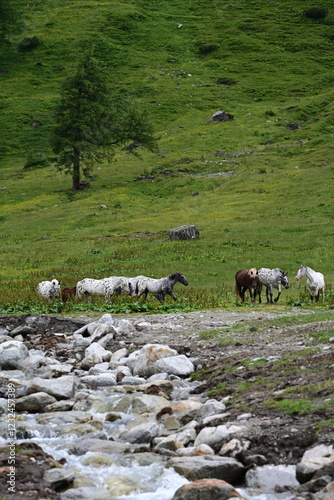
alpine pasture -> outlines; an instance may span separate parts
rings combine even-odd
[[[0,311],[5,313],[107,310],[124,311],[235,307],[234,275],[238,269],[280,268],[289,273],[290,289],[284,290],[276,307],[289,305],[312,306],[305,282],[293,279],[302,263],[324,274],[326,284],[325,301],[311,307],[333,307],[333,243],[334,9],[331,1],[322,0],[323,17],[309,18],[306,10],[319,6],[314,1],[212,0],[128,2],[85,0],[37,0],[32,3],[17,1],[21,22],[9,35],[8,42],[0,47],[1,110],[0,185],[1,262],[0,267]],[[94,56],[102,63],[114,95],[126,95],[148,112],[158,136],[159,151],[152,153],[140,148],[136,157],[127,150],[117,150],[113,161],[95,165],[89,189],[72,192],[70,176],[56,170],[50,143],[54,110],[62,80],[72,73],[85,50],[94,50]],[[148,305],[123,294],[106,305],[99,297],[88,304],[81,301],[51,304],[43,303],[35,290],[40,281],[58,279],[62,288],[73,287],[84,278],[100,279],[111,276],[146,276],[158,278],[183,272],[190,286],[176,285],[177,304],[169,297],[162,306],[154,297]],[[198,240],[168,241],[168,230],[186,224],[196,225],[200,232]],[[19,49],[23,39],[37,36],[40,43],[29,50]],[[219,109],[234,116],[223,123],[210,120]]]

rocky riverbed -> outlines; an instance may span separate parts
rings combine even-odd
[[[240,496],[244,498],[296,498],[330,500],[334,498],[333,402],[332,385],[324,383],[332,377],[334,362],[334,342],[318,343],[315,333],[333,330],[334,321],[309,322],[310,311],[298,311],[307,321],[280,327],[279,317],[296,316],[296,310],[250,311],[209,311],[160,315],[112,317],[108,314],[97,318],[70,318],[32,315],[0,316],[0,411],[2,415],[0,427],[0,465],[1,475],[0,498],[25,499],[84,499],[173,500],[219,499]],[[287,388],[304,390],[311,381],[319,386],[318,407],[306,414],[282,412],[269,402],[274,398],[278,401]]]

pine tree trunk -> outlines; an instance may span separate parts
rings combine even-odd
[[[79,149],[75,147],[73,151],[74,155],[73,160],[73,166],[72,185],[72,190],[79,190],[80,188],[80,151]]]

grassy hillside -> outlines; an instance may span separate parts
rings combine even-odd
[[[16,1],[22,13],[22,32],[12,33],[10,46],[0,48],[0,123],[2,139],[0,146],[1,302],[4,311],[11,304],[24,303],[30,307],[38,301],[35,290],[38,281],[56,277],[66,286],[71,286],[84,277],[104,277],[112,274],[162,276],[181,270],[187,277],[191,287],[176,286],[183,306],[221,307],[234,304],[234,274],[240,267],[280,267],[290,273],[291,289],[283,292],[280,303],[306,303],[305,280],[295,285],[293,278],[301,262],[323,272],[328,286],[325,304],[333,305],[333,197],[332,192],[334,103],[334,11],[330,0],[323,0],[320,7],[328,9],[328,15],[319,21],[305,16],[306,9],[320,6],[312,1],[226,1],[182,0],[121,3],[113,1],[79,0],[38,0],[33,3]],[[95,56],[102,62],[115,95],[126,94],[147,109],[159,137],[159,153],[153,154],[142,150],[139,158],[118,150],[114,163],[96,165],[90,189],[76,193],[70,191],[71,179],[53,169],[49,141],[53,121],[52,110],[58,96],[61,81],[73,71],[82,53],[93,43]],[[167,241],[167,230],[183,224],[195,224],[202,234],[199,240],[180,242]],[[37,36],[42,43],[32,50],[19,50],[23,38]],[[235,118],[220,124],[209,120],[218,109],[231,113]]]

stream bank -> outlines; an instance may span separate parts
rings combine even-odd
[[[333,429],[327,428],[320,432],[316,431],[316,423],[326,418],[324,413],[305,419],[297,415],[285,416],[262,405],[266,395],[250,392],[245,396],[244,411],[230,402],[236,379],[243,381],[265,375],[265,368],[288,353],[297,353],[304,349],[309,330],[332,328],[332,324],[299,326],[293,330],[277,328],[268,331],[260,329],[259,323],[277,317],[277,313],[207,311],[198,313],[108,318],[60,318],[30,315],[0,318],[2,344],[13,340],[24,345],[29,353],[14,366],[2,365],[1,377],[4,389],[11,384],[15,387],[16,415],[16,442],[23,447],[31,446],[28,456],[36,469],[51,466],[51,470],[65,470],[64,477],[45,475],[43,498],[105,498],[147,499],[152,498],[171,499],[178,488],[201,477],[213,477],[233,483],[236,488],[244,488],[247,472],[269,466],[280,466],[285,475],[281,489],[291,497],[311,493],[299,491],[295,471],[290,485],[288,479],[302,461],[304,453],[311,449],[318,449],[317,461],[324,460],[328,484],[331,480],[330,446],[333,441]],[[233,377],[225,371],[205,383],[193,383],[189,378],[191,371],[210,366],[213,372],[226,363],[242,366],[242,360],[265,359],[265,366],[236,370]],[[202,336],[202,332],[226,331],[238,322],[247,326],[247,343],[242,337],[245,333],[234,334],[234,342],[220,348],[211,336]],[[18,498],[32,498],[33,476],[16,474]],[[321,350],[311,360],[315,365],[333,367],[333,350],[331,344],[320,346]],[[226,393],[212,398],[206,393],[223,380],[227,387]],[[165,346],[145,354],[146,368],[138,366],[138,352],[142,356],[149,345]],[[150,366],[150,355],[161,363],[176,357],[176,365]],[[3,390],[2,409],[8,421],[7,392]],[[303,476],[304,485],[319,472],[312,470],[312,474]],[[315,373],[320,379],[330,372],[324,368]],[[270,494],[281,499],[275,483]],[[0,435],[6,438],[6,428],[3,424]],[[318,481],[319,492],[326,486]],[[261,494],[261,488],[255,488],[254,494]],[[47,452],[51,458],[40,459]],[[248,493],[255,479],[248,484]],[[35,498],[42,499],[40,490]],[[5,460],[6,450],[0,455]]]

